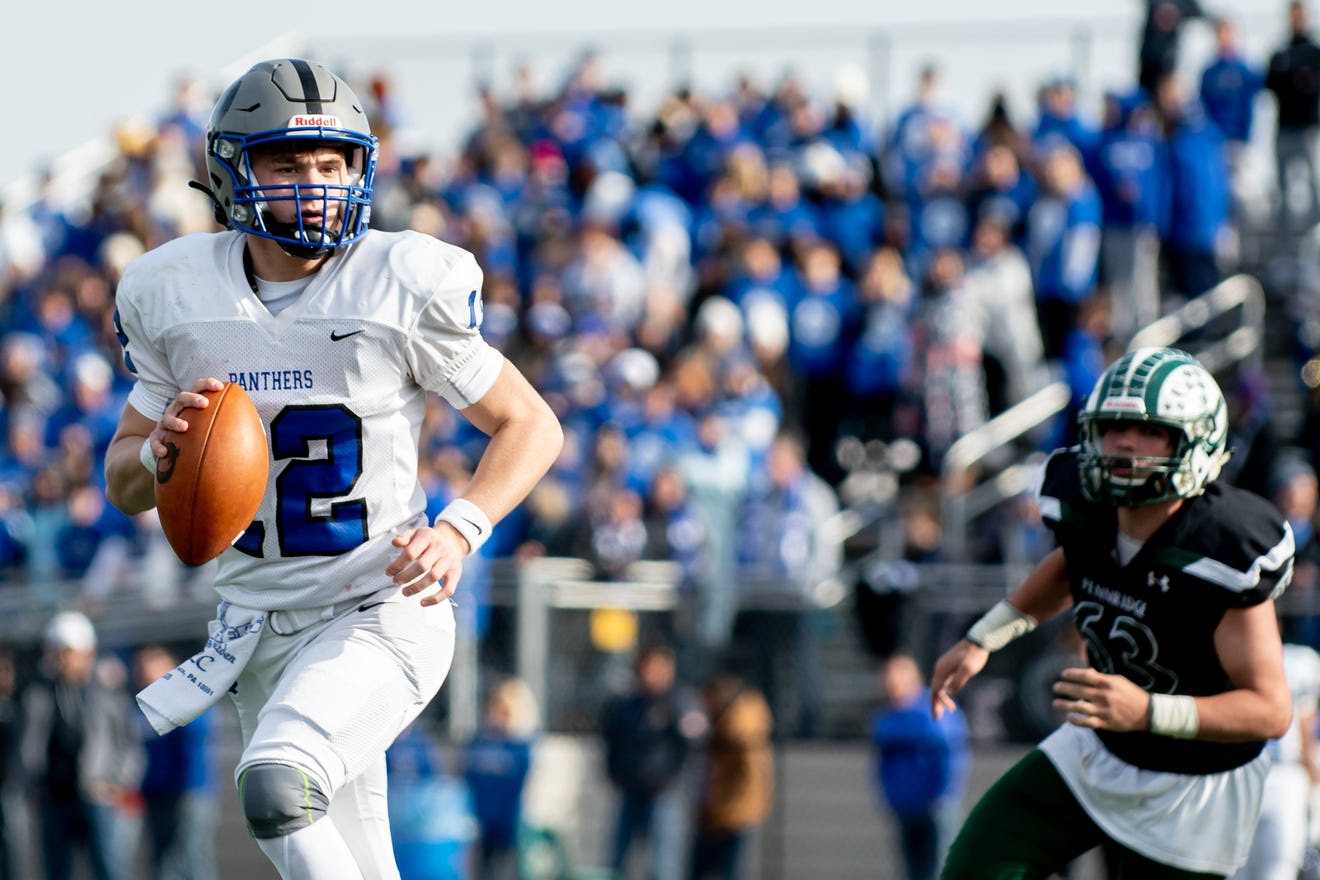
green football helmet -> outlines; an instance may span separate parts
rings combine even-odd
[[[1144,348],[1127,353],[1105,371],[1090,394],[1079,417],[1081,437],[1079,463],[1083,493],[1089,500],[1121,506],[1138,506],[1199,495],[1218,476],[1229,455],[1227,448],[1227,409],[1224,395],[1213,377],[1191,354],[1172,348]],[[1174,431],[1175,449],[1169,458],[1138,458],[1104,455],[1102,441],[1105,425],[1115,422],[1143,422],[1164,426]]]

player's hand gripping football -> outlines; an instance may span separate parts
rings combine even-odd
[[[154,455],[157,459],[168,454],[167,442],[171,433],[181,433],[188,431],[189,423],[179,415],[187,409],[205,409],[209,404],[209,400],[200,392],[207,391],[218,391],[224,388],[224,382],[213,377],[196,380],[191,390],[180,391],[172,402],[168,404],[157,425],[148,437]]]
[[[957,707],[953,697],[960,692],[967,682],[985,667],[990,651],[964,639],[957,643],[938,659],[933,672],[930,686],[932,714],[938,719],[947,711],[956,711]]]
[[[421,606],[435,605],[453,595],[462,575],[462,562],[469,549],[465,538],[448,524],[441,521],[436,527],[423,527],[402,532],[393,539],[392,544],[401,550],[399,556],[386,568],[385,573],[397,585],[404,586],[403,595],[410,596],[421,594],[438,584],[440,588],[423,596]]]
[[[1052,687],[1056,697],[1053,701],[1053,708],[1066,714],[1068,722],[1076,726],[1115,731],[1134,731],[1148,729],[1149,694],[1132,681],[1121,675],[1102,673],[1092,668],[1066,668]]]

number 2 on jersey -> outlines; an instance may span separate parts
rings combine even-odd
[[[362,427],[360,419],[343,405],[286,407],[270,423],[272,455],[276,462],[290,460],[276,480],[276,525],[280,556],[332,556],[348,552],[368,540],[366,501],[328,502],[352,492],[363,470]],[[235,546],[249,555],[261,556],[265,525],[257,521]]]

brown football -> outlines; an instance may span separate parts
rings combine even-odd
[[[207,408],[184,410],[180,416],[190,424],[186,433],[170,433],[166,436],[167,455],[157,460],[155,495],[161,526],[174,552],[187,565],[201,565],[228,549],[249,526],[260,506],[266,488],[269,463],[268,448],[260,417],[251,399],[241,386],[227,382],[220,391],[202,392],[209,400]]]

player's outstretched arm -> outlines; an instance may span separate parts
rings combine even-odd
[[[999,603],[969,630],[968,636],[956,644],[938,660],[932,674],[930,687],[932,711],[936,718],[957,708],[953,698],[985,665],[991,652],[1033,629],[1039,621],[1050,619],[1068,607],[1071,602],[1065,558],[1061,547],[1047,555],[1007,600]]]
[[[434,527],[410,530],[397,535],[392,542],[401,552],[384,572],[397,584],[406,585],[404,593],[411,596],[426,592],[420,604],[433,605],[453,595],[462,574],[462,559],[488,537],[490,528],[515,508],[541,479],[559,455],[563,440],[562,427],[547,403],[514,366],[506,361],[496,382],[478,402],[460,412],[491,439],[463,496],[440,514]],[[448,512],[458,504],[459,508],[451,517]]]
[[[563,444],[563,433],[558,419],[545,401],[512,363],[506,361],[493,387],[475,404],[461,411],[462,415],[491,438],[463,497],[483,510],[496,523],[514,509],[532,490],[558,458]]]
[[[954,699],[968,681],[983,669],[990,655],[990,651],[963,638],[938,659],[932,673],[930,690],[932,714],[938,719],[947,711],[957,711],[957,706]]]
[[[224,384],[216,378],[205,378],[197,381],[190,391],[181,391],[167,408],[159,423],[142,414],[130,404],[125,405],[114,436],[107,450],[105,462],[107,500],[122,512],[133,515],[155,507],[154,468],[148,469],[144,455],[144,441],[150,440],[152,460],[166,453],[164,438],[168,431],[186,432],[189,424],[178,415],[187,408],[205,408],[210,402],[199,391],[219,391]]]

